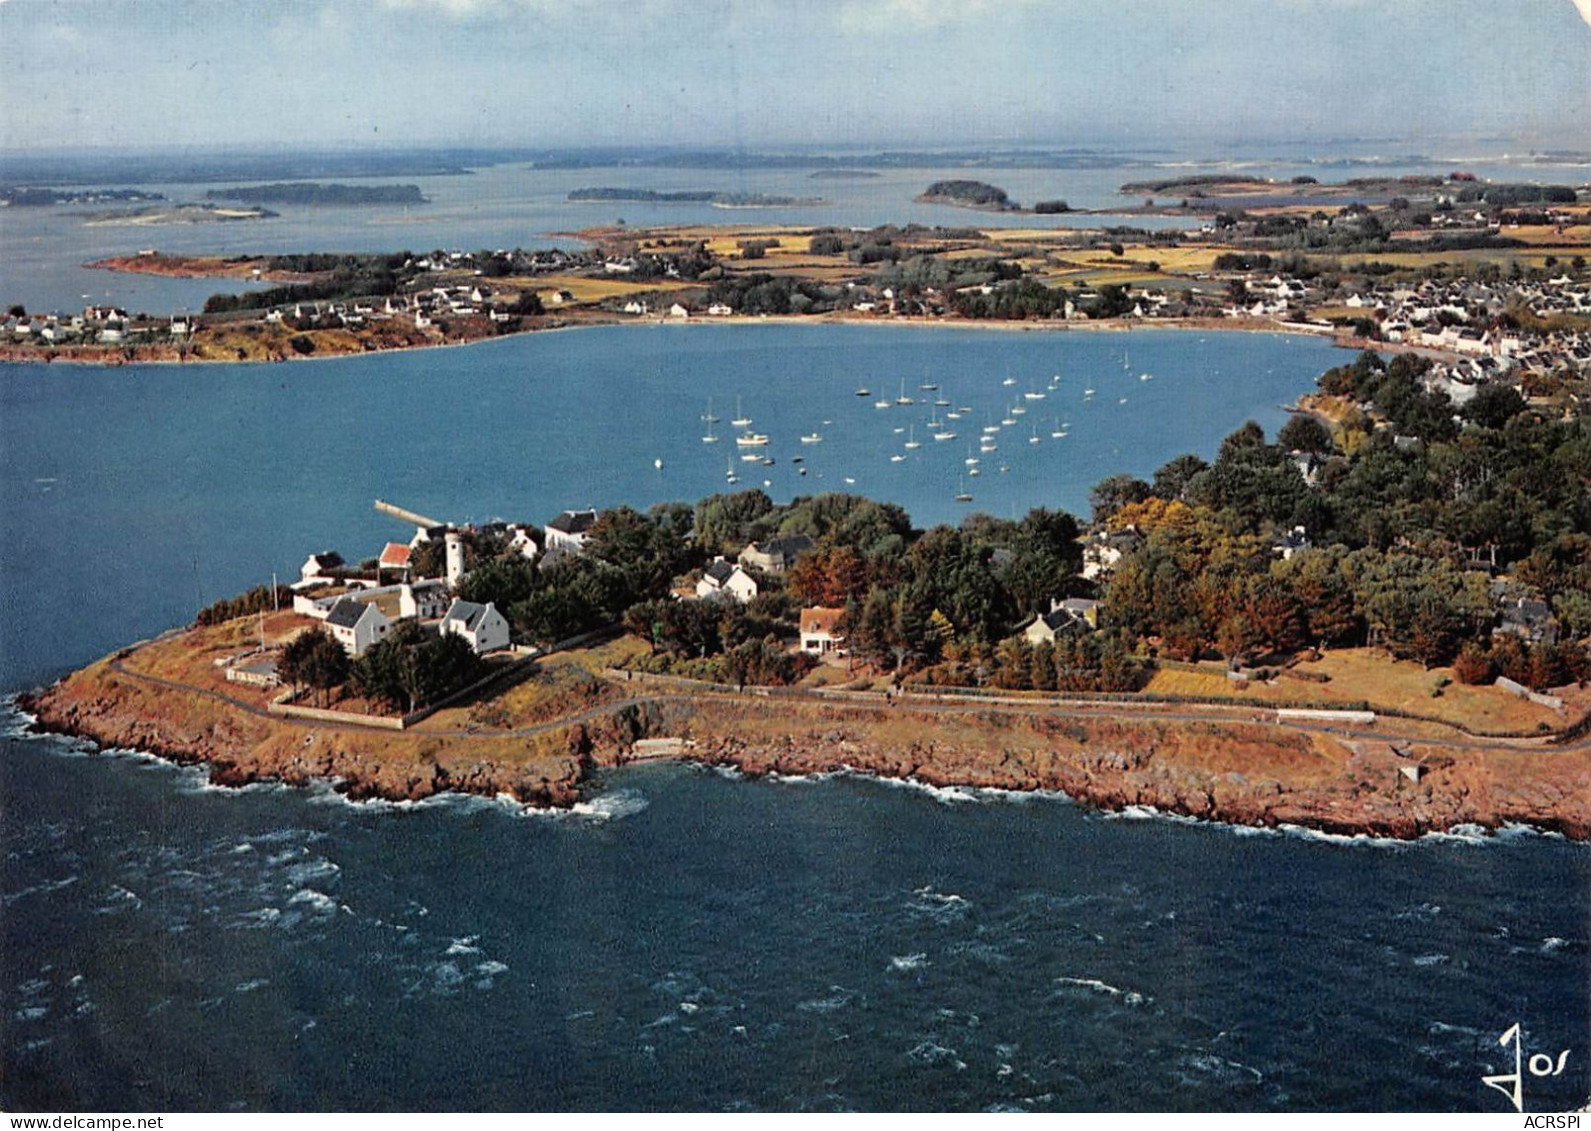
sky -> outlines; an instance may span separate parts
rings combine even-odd
[[[1591,0],[0,0],[0,149],[474,145],[549,146],[672,144],[744,147],[1004,144],[1044,146],[1376,138],[1409,144],[1405,152],[1445,152],[1466,141],[1591,150]]]

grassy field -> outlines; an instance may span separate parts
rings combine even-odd
[[[1259,704],[1282,701],[1359,702],[1436,717],[1476,731],[1529,731],[1541,724],[1556,729],[1568,721],[1565,716],[1490,686],[1466,686],[1453,681],[1451,668],[1426,669],[1417,663],[1392,660],[1370,649],[1345,649],[1328,652],[1317,662],[1299,664],[1297,671],[1329,676],[1325,683],[1282,677],[1270,684],[1252,683],[1240,691],[1224,674],[1223,664],[1203,664],[1198,672],[1167,668],[1156,672],[1148,690],[1157,694],[1228,697],[1243,703]]]
[[[516,286],[542,294],[549,291],[566,290],[572,294],[576,303],[583,304],[597,303],[609,298],[621,298],[652,292],[680,290],[695,285],[684,281],[673,279],[662,279],[635,281],[619,276],[586,277],[572,274],[552,274],[532,277],[514,277],[501,280],[504,285]]]

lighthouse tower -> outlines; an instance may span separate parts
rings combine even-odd
[[[465,575],[464,560],[464,549],[461,536],[457,531],[449,529],[445,535],[446,567],[445,577],[448,587],[456,590]]]

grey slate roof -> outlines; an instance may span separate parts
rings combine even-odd
[[[491,604],[484,605],[455,598],[444,617],[444,621],[457,621],[463,624],[467,631],[475,631]]]
[[[546,524],[548,528],[567,534],[579,534],[587,532],[596,521],[597,515],[593,509],[583,511],[565,511]]]
[[[326,618],[326,623],[338,627],[353,628],[364,615],[366,606],[353,598],[344,597],[335,604]]]

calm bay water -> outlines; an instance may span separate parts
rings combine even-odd
[[[681,766],[611,773],[585,812],[549,818],[478,800],[352,807],[327,791],[209,789],[200,775],[136,757],[78,757],[68,743],[21,736],[14,720],[1,756],[0,1107],[17,1108],[926,1108],[1503,1109],[1479,1076],[1504,1069],[1496,1034],[1521,1021],[1529,1052],[1572,1051],[1564,1076],[1526,1081],[1531,1110],[1583,1102],[1591,1038],[1591,852],[1526,832],[1378,845],[1085,814],[1058,798],[938,793],[859,780],[744,782]],[[726,464],[776,497],[845,487],[904,504],[919,524],[955,519],[966,450],[986,421],[1025,405],[970,486],[978,508],[1006,516],[1039,504],[1083,509],[1089,484],[1118,469],[1145,474],[1179,451],[1205,452],[1250,416],[1274,428],[1285,404],[1344,356],[1315,340],[1256,335],[1023,333],[772,326],[630,328],[529,336],[461,349],[268,367],[0,368],[0,690],[16,690],[189,617],[199,602],[293,570],[311,548],[365,556],[406,530],[369,509],[378,495],[445,519],[547,518],[563,507],[689,499],[724,487]],[[927,438],[925,381],[971,409],[949,443]],[[742,464],[730,440],[737,396],[777,463]],[[700,442],[710,395],[721,440]],[[918,405],[874,409],[904,389]]]
[[[920,525],[957,520],[971,509],[1014,518],[1039,504],[1086,513],[1088,490],[1099,478],[1123,470],[1146,475],[1178,452],[1210,450],[1251,416],[1275,430],[1288,404],[1325,368],[1350,356],[1312,337],[1161,332],[1092,334],[769,325],[620,327],[514,337],[464,348],[270,365],[84,367],[0,366],[0,461],[5,505],[0,516],[1,611],[11,641],[0,656],[0,690],[24,686],[191,618],[201,605],[270,579],[293,580],[307,553],[332,547],[354,561],[413,531],[371,509],[379,496],[444,521],[547,520],[566,508],[695,499],[725,489],[732,468],[742,489],[768,482],[773,498],[846,490],[901,503]],[[770,467],[743,462],[733,439],[737,404],[769,438]],[[953,423],[956,441],[932,441],[928,420],[940,395],[972,410]],[[982,428],[1003,419],[998,452],[976,455]],[[701,442],[711,396],[718,443]],[[875,409],[905,390],[915,406]],[[977,478],[965,477],[969,450],[982,461]],[[975,496],[970,506],[953,502],[963,485]],[[1064,440],[1050,437],[1057,423],[1071,425]]]

